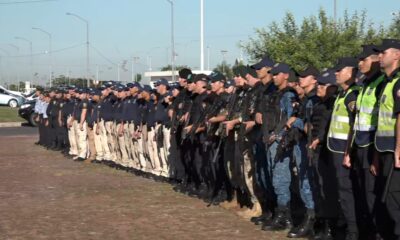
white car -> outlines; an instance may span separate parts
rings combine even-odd
[[[6,89],[2,88],[0,88],[0,105],[7,105],[14,108],[20,106],[25,102],[25,98],[11,92]]]

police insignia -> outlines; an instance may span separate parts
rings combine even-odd
[[[86,108],[87,107],[87,103],[83,103],[83,107]]]
[[[63,103],[62,104],[61,102],[60,107],[63,107]]]
[[[53,104],[56,104],[56,101],[53,101]]]
[[[349,110],[353,112],[355,109],[356,101],[351,101],[348,105],[348,108],[351,109]]]

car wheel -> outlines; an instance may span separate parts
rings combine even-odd
[[[29,117],[29,124],[34,127],[37,127],[37,122],[35,121],[36,115],[37,114],[31,113]]]
[[[8,106],[14,108],[18,107],[18,103],[17,100],[13,99],[12,99],[8,102]]]

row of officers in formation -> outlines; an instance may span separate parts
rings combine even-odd
[[[95,89],[84,89],[71,86],[49,90],[37,89],[38,100],[35,106],[40,136],[38,143],[52,150],[56,150],[75,160],[102,163],[159,181],[167,181],[174,186],[174,190],[203,200],[210,205],[217,205],[238,210],[238,215],[250,220],[267,232],[288,230],[287,237],[318,239],[400,239],[400,40],[383,38],[381,46],[363,45],[361,53],[356,57],[339,58],[336,67],[321,72],[311,66],[296,74],[289,65],[282,62],[277,63],[267,56],[254,65],[235,67],[233,80],[227,80],[223,74],[215,71],[209,75],[192,73],[189,69],[179,70],[179,81],[171,84],[164,78],[154,83],[155,89],[135,83],[122,84],[110,81]]]

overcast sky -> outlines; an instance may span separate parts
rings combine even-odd
[[[30,67],[29,43],[14,37],[23,37],[33,42],[33,72],[38,73],[36,81],[44,81],[49,75],[49,57],[45,52],[49,50],[48,36],[31,28],[37,26],[52,34],[53,68],[54,75],[69,74],[73,77],[85,76],[86,58],[86,25],[73,16],[67,16],[66,12],[75,13],[88,20],[90,25],[90,72],[93,77],[99,69],[100,79],[117,79],[117,64],[125,65],[124,70],[121,66],[121,80],[129,80],[131,75],[131,64],[133,57],[138,57],[133,71],[142,73],[152,67],[153,71],[170,63],[170,4],[165,0],[62,0],[28,3],[8,4],[14,2],[21,2],[30,0],[0,0],[0,35],[1,77],[9,82],[16,79],[18,74],[21,80],[27,80]],[[280,21],[287,11],[291,11],[298,20],[317,12],[321,6],[332,16],[333,12],[333,0],[282,0],[278,1],[260,0],[205,0],[205,46],[209,46],[210,58],[210,69],[223,60],[221,50],[227,50],[226,59],[231,64],[241,53],[237,43],[247,40],[253,33],[255,28],[266,27],[273,21]],[[175,36],[177,59],[177,64],[184,64],[196,69],[200,67],[200,0],[175,0]],[[368,18],[377,23],[388,24],[392,18],[391,12],[398,10],[399,0],[381,0],[378,7],[376,0],[337,0],[338,17],[342,16],[344,11],[367,10]],[[207,47],[205,53],[205,66],[207,67]],[[19,52],[14,48],[9,43],[19,47]]]

